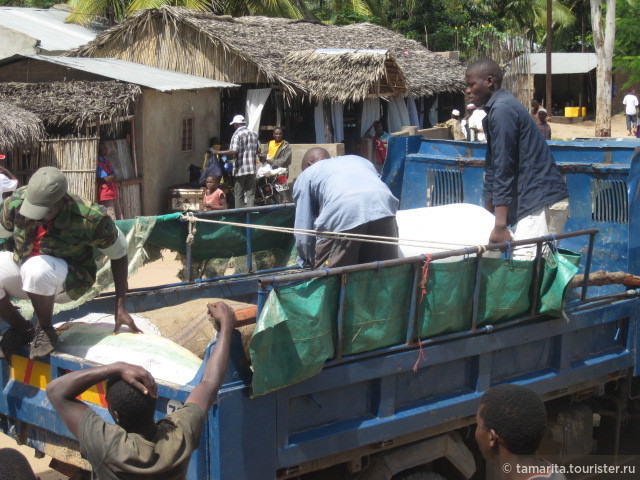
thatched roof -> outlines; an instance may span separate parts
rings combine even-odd
[[[77,130],[86,125],[100,123],[117,123],[118,118],[129,115],[129,106],[141,92],[140,88],[136,85],[111,81],[71,81],[69,82],[34,83],[0,83],[0,101],[7,102],[34,113],[40,117],[46,126],[62,126],[71,127]]]
[[[0,153],[4,153],[16,147],[27,147],[44,137],[45,134],[42,122],[38,116],[30,112],[11,104],[0,101],[0,110],[2,117],[0,124]]]
[[[464,88],[464,68],[461,64],[429,51],[419,43],[382,27],[368,23],[337,26],[308,21],[254,16],[233,18],[176,7],[163,7],[159,9],[142,10],[121,24],[111,28],[86,45],[70,53],[74,56],[113,57],[167,69],[234,83],[253,83],[278,82],[291,94],[300,88],[298,73],[286,68],[285,57],[295,52],[323,49],[388,50],[406,76],[409,88],[407,94],[414,96],[428,96],[445,92],[461,92]]]
[[[289,53],[284,60],[284,66],[301,88],[310,98],[321,100],[330,99],[343,102],[350,101],[359,101],[371,96],[392,95],[403,95],[407,93],[408,87],[404,74],[388,51],[356,50],[308,50]]]

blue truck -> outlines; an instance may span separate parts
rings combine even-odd
[[[561,316],[540,313],[538,301],[543,263],[539,256],[527,274],[530,304],[516,315],[497,322],[482,321],[482,288],[478,282],[469,291],[469,318],[454,332],[444,328],[424,337],[418,328],[426,256],[312,272],[259,272],[130,292],[126,304],[134,313],[202,298],[224,298],[257,304],[259,322],[267,315],[271,299],[282,289],[318,282],[335,285],[335,307],[326,311],[332,334],[325,345],[330,357],[307,377],[256,396],[254,381],[260,366],[249,364],[240,333],[235,331],[228,371],[216,404],[209,413],[199,449],[193,454],[187,479],[264,479],[315,478],[420,480],[485,478],[484,466],[473,440],[474,417],[481,395],[493,385],[508,382],[530,386],[547,402],[551,435],[543,443],[542,451],[569,460],[595,452],[615,455],[620,453],[621,430],[638,399],[639,290],[628,290],[623,286],[589,287],[589,276],[595,269],[620,270],[639,276],[640,154],[631,143],[554,143],[553,149],[569,185],[572,214],[565,235],[531,240],[541,247],[556,240],[565,248],[582,253],[580,286],[570,289]],[[416,136],[392,138],[383,176],[406,209],[462,202],[481,203],[483,145],[449,141],[429,141]],[[15,372],[27,351],[15,355],[11,366],[3,360],[0,381],[0,430],[54,459],[53,467],[81,479],[86,466],[79,457],[77,443],[48,402],[44,389],[50,380],[71,371],[90,367],[92,362],[56,352],[49,359],[33,364],[29,382]],[[403,299],[399,329],[392,344],[370,344],[371,348],[352,349],[346,340],[350,312],[365,311],[368,303],[375,303],[384,293],[356,296],[350,287],[359,283],[366,291],[368,278],[399,268],[410,278],[403,291],[384,291],[390,305]],[[203,368],[186,386],[159,382],[158,419],[177,408],[201,378]],[[433,255],[429,261],[456,255],[471,258],[470,279],[481,277],[484,246]],[[108,311],[113,300],[106,294],[56,318],[60,322],[94,311]],[[104,405],[87,398],[93,408],[106,419],[111,419]],[[503,244],[488,249],[503,250]],[[293,314],[286,322],[297,322]]]

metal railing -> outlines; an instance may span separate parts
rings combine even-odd
[[[225,216],[243,214],[245,215],[245,222],[248,226],[252,224],[252,215],[273,211],[294,209],[294,204],[292,203],[253,207],[246,207],[234,209],[193,212],[195,216],[200,218]],[[267,270],[262,270],[253,271],[253,260],[252,227],[245,227],[245,236],[247,263],[247,271],[252,274],[261,273],[267,273]],[[193,277],[192,264],[192,245],[187,238],[185,245],[185,270],[185,274],[188,283],[192,283],[196,281]],[[284,271],[299,268],[294,266],[292,267],[284,267],[273,269],[269,269],[268,272],[273,272]],[[205,281],[213,279],[201,279],[197,281]],[[186,220],[180,219],[184,222]]]

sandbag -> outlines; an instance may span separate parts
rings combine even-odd
[[[152,333],[134,334],[126,331],[113,336],[113,324],[105,321],[94,323],[85,323],[80,320],[66,323],[57,329],[59,337],[56,353],[64,353],[95,362],[101,364],[109,364],[122,360],[144,367],[157,379],[181,385],[189,383],[195,376],[201,364],[202,360],[186,349],[166,338]]]
[[[138,313],[138,315],[146,319],[158,328],[160,334],[187,349],[201,359],[204,358],[206,348],[215,335],[215,330],[209,318],[207,303],[214,303],[221,300],[227,303],[234,311],[239,325],[245,325],[255,322],[256,306],[252,304],[217,298],[200,298],[176,305]]]
[[[486,245],[495,223],[495,216],[480,206],[462,203],[433,207],[428,207],[398,211],[396,216],[400,238],[410,240],[427,240],[435,243],[421,247],[403,245],[399,246],[399,258],[415,256],[425,253],[436,253],[463,248],[465,246]],[[461,257],[452,257],[443,261],[458,261]],[[435,242],[443,242],[437,246]]]

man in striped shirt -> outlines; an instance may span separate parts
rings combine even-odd
[[[235,178],[234,189],[235,208],[239,208],[247,206],[254,207],[255,195],[256,167],[257,157],[260,152],[260,145],[257,134],[246,127],[245,118],[241,115],[236,115],[230,124],[236,129],[231,139],[229,150],[221,151],[213,149],[208,150],[215,155],[235,155],[234,178]]]

